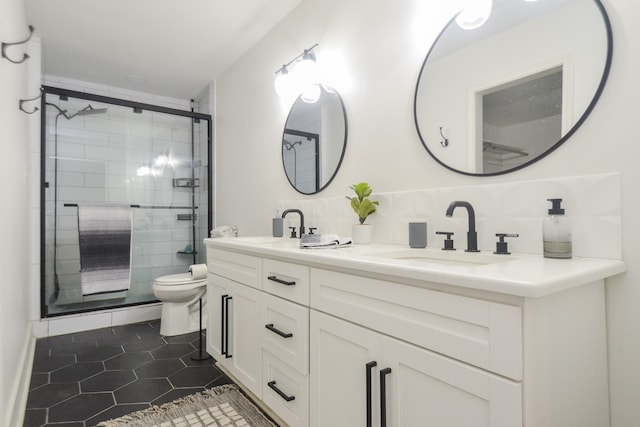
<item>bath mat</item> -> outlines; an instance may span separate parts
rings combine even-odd
[[[278,427],[271,421],[248,400],[236,385],[223,385],[158,406],[137,412],[115,419],[99,423],[97,427],[199,427],[217,426],[240,427]]]

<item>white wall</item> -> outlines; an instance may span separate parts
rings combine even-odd
[[[281,166],[281,135],[288,108],[281,103],[273,89],[274,70],[314,43],[320,44],[317,54],[319,63],[335,72],[328,82],[343,95],[347,110],[349,135],[343,167],[328,189],[315,198],[348,195],[350,184],[363,180],[368,181],[376,192],[382,192],[494,183],[611,172],[622,172],[623,255],[629,271],[607,282],[607,289],[612,425],[618,427],[640,425],[640,370],[636,368],[640,355],[640,285],[640,267],[633,263],[640,255],[640,222],[636,220],[640,206],[637,194],[640,181],[640,130],[634,125],[640,114],[640,79],[640,4],[635,0],[608,0],[604,2],[612,22],[615,43],[612,68],[607,87],[589,119],[571,139],[547,158],[521,171],[498,177],[475,178],[453,173],[439,166],[424,150],[414,129],[412,110],[416,77],[431,42],[447,19],[446,10],[451,2],[416,0],[306,0],[251,50],[216,80],[217,224],[235,224],[242,235],[268,234],[273,210],[278,200],[292,200],[301,197],[288,183]]]
[[[22,64],[12,64],[4,58],[0,59],[0,174],[0,198],[4,207],[0,210],[0,272],[4,297],[0,298],[0,341],[2,348],[0,355],[0,425],[7,426],[21,425],[20,401],[24,401],[30,367],[30,354],[33,348],[29,318],[30,297],[29,284],[31,269],[30,235],[29,231],[30,211],[29,173],[31,141],[38,133],[38,114],[28,115],[18,109],[19,100],[38,96],[39,76],[39,42],[33,42],[27,47],[23,46],[7,49],[13,59],[21,59],[26,47],[35,58]],[[0,41],[13,42],[25,39],[28,33],[22,0],[7,0],[0,2]],[[26,104],[24,109],[32,110],[34,103]]]

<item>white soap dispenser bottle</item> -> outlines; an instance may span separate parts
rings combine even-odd
[[[547,258],[557,258],[566,259],[572,257],[572,231],[570,219],[565,214],[565,210],[561,208],[562,199],[546,199],[552,203],[552,207],[548,210],[548,214],[543,221],[543,255]]]

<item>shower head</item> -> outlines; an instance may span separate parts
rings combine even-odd
[[[88,106],[81,110],[76,113],[75,115],[80,116],[92,115],[97,114],[103,114],[107,112],[109,110],[106,108],[95,108],[93,107],[89,104]]]

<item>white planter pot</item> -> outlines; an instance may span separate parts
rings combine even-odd
[[[368,224],[354,224],[352,227],[352,242],[355,244],[370,244],[371,240],[372,227]]]

